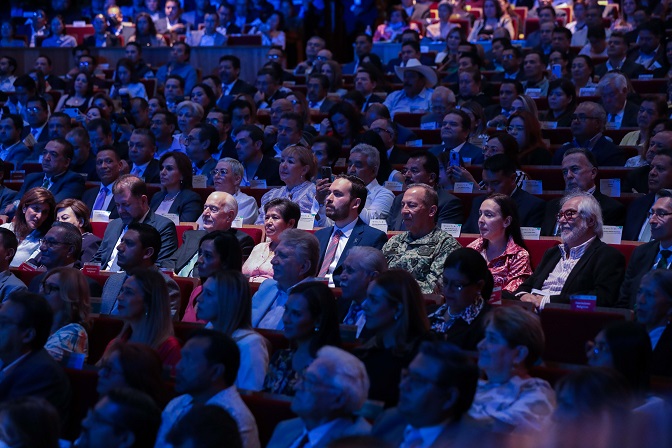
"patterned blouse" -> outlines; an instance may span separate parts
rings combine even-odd
[[[300,208],[301,213],[309,213],[316,214],[319,210],[319,206],[315,200],[316,190],[315,184],[306,181],[289,190],[286,186],[272,189],[263,195],[260,202],[259,213],[255,224],[263,225],[265,216],[264,207],[266,203],[275,198],[286,198],[298,204]]]
[[[61,361],[65,353],[73,353],[84,354],[88,358],[88,336],[84,327],[77,323],[72,323],[62,327],[51,335],[45,344],[45,348],[50,355],[57,361]]]
[[[508,427],[514,432],[520,432],[541,431],[549,421],[556,404],[555,393],[547,381],[537,378],[523,379],[515,375],[508,381],[500,384],[479,380],[478,386],[472,406],[468,413],[472,418],[489,422],[494,425],[503,424]]]
[[[249,281],[260,283],[269,278],[273,278],[273,268],[271,261],[274,256],[274,252],[270,248],[270,240],[256,245],[242,267],[242,273],[247,276],[249,276]]]
[[[292,366],[292,360],[295,353],[294,349],[283,349],[275,352],[272,356],[264,382],[263,391],[266,392],[291,396],[295,395],[297,382],[304,372],[296,372]]]
[[[446,333],[458,319],[463,319],[469,326],[476,319],[483,309],[484,303],[484,299],[480,298],[476,302],[466,307],[463,312],[455,315],[450,314],[447,320],[445,317],[446,312],[449,306],[448,304],[444,304],[433,313],[428,316],[430,323],[430,330],[435,333],[440,334]]]
[[[494,279],[494,286],[510,292],[515,292],[524,281],[532,275],[532,271],[529,253],[523,248],[516,244],[510,236],[504,253],[488,261],[486,255],[486,250],[483,248],[485,240],[480,237],[468,245],[468,247],[476,250],[485,258],[488,263],[488,267]]]

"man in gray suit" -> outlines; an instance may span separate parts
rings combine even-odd
[[[117,300],[124,282],[137,270],[151,269],[158,270],[156,263],[161,247],[161,236],[155,228],[147,224],[139,223],[130,223],[117,248],[118,252],[118,266],[125,271],[116,273],[107,279],[102,291],[101,315],[110,314],[117,315]],[[171,306],[171,314],[175,317],[179,316],[180,299],[181,297],[179,287],[172,278],[162,273],[168,288]]]
[[[365,403],[369,388],[369,380],[364,363],[348,352],[332,346],[325,346],[318,351],[316,358],[308,367],[292,401],[291,408],[299,417],[279,423],[275,429],[267,448],[287,448],[295,446],[305,446],[309,443],[312,448],[320,448],[328,446],[331,441],[345,436],[369,434],[370,425],[363,417],[354,415]]]
[[[0,228],[0,303],[4,302],[10,294],[16,291],[27,290],[26,285],[12,273],[9,269],[10,264],[16,252],[18,245],[18,241],[14,233],[8,229],[4,228]]]

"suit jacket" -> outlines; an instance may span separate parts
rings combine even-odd
[[[77,198],[81,197],[84,191],[85,179],[80,175],[69,170],[63,174],[52,178],[53,184],[49,189],[54,196],[57,203],[68,198]],[[16,197],[21,198],[29,189],[36,187],[41,187],[44,179],[44,173],[32,173],[27,175],[21,188]]]
[[[27,288],[25,284],[8,269],[0,273],[0,303],[5,302],[8,296],[12,293],[16,291],[26,290]]]
[[[268,156],[269,155],[264,155],[260,164],[257,169],[253,178],[255,180],[265,179],[268,186],[280,186],[285,184],[280,180],[279,172],[279,162],[273,158]]]
[[[100,246],[102,239],[92,233],[84,233],[82,236],[82,249],[80,258],[80,262],[83,263],[90,262],[93,258],[97,252]]]
[[[52,89],[57,90],[65,90],[67,89],[67,85],[65,81],[59,77],[54,75],[48,75],[45,80],[48,82]]]
[[[333,272],[333,279],[336,286],[340,287],[340,275],[342,271],[342,265],[347,256],[348,252],[355,246],[369,246],[377,249],[381,249],[387,241],[387,235],[381,231],[370,226],[365,223],[359,217],[354,227],[346,245],[337,262],[336,267]],[[320,244],[320,260],[317,266],[321,267],[335,226],[327,227],[314,232]]]
[[[343,417],[337,419],[331,428],[322,437],[317,445],[310,445],[314,448],[324,448],[328,446],[330,442],[343,437],[358,435],[368,435],[371,429],[371,425],[362,417],[355,417],[349,418]],[[266,448],[288,448],[294,444],[301,436],[304,431],[305,426],[300,417],[280,422],[275,429],[269,442]]]
[[[395,144],[402,145],[409,141],[417,140],[417,136],[414,131],[407,127],[398,124],[397,127],[398,132]]]
[[[482,149],[466,141],[459,152],[462,159],[467,158],[471,158],[471,165],[477,165],[482,164],[484,160],[483,153]],[[439,155],[447,150],[445,144],[441,144],[434,147],[430,148],[430,152],[439,158]]]
[[[147,166],[143,174],[142,179],[147,183],[160,183],[160,164],[158,160],[152,159]],[[132,164],[128,164],[131,165],[132,170]]]
[[[205,34],[205,29],[201,30],[191,31],[187,36],[186,42],[191,46],[194,47],[200,46],[201,39]],[[218,32],[215,32],[214,39],[214,46],[222,46],[226,45],[226,37],[222,34]]]
[[[84,202],[90,210],[92,210],[99,191],[100,191],[100,187],[94,187],[85,191],[82,196],[82,202]],[[112,199],[109,204],[107,209],[110,213],[110,220],[116,219],[119,217],[118,213],[114,199]],[[111,188],[112,184],[108,187]]]
[[[597,159],[598,166],[602,167],[607,166],[624,166],[625,162],[624,152],[614,143],[603,135],[602,135],[594,145],[591,151]],[[563,156],[568,149],[576,147],[575,142],[568,142],[559,149],[554,152],[552,163],[555,165],[561,165]]]
[[[593,195],[600,205],[602,212],[604,224],[614,226],[624,226],[626,213],[625,206],[616,200],[595,190]],[[549,236],[554,236],[555,229],[557,222],[557,214],[560,209],[560,204],[561,198],[556,198],[546,204],[546,211],[542,227],[542,235]]]
[[[3,210],[16,199],[17,192],[11,189],[4,186],[0,186],[0,210]]]
[[[666,54],[666,50],[664,45],[660,45],[656,54],[654,58],[657,63],[662,66],[659,68],[646,70],[642,65],[642,69],[641,73],[653,74],[653,78],[664,78],[668,70]],[[627,60],[633,63],[639,58],[639,50],[636,48],[631,50],[629,56],[628,54]]]
[[[620,68],[620,71],[630,79],[637,79],[640,74],[644,71],[642,66],[629,59],[626,59]],[[605,62],[595,67],[595,73],[600,79],[609,71]]]
[[[395,145],[392,149],[388,158],[391,165],[404,164],[408,161],[410,153],[404,151],[399,148]]]
[[[102,289],[101,298],[101,306],[100,315],[110,315],[114,307],[115,303],[120,294],[121,289],[128,276],[127,272],[119,272],[110,276],[106,281]],[[179,313],[181,302],[181,295],[179,287],[175,281],[169,276],[162,272],[165,281],[168,289],[170,302],[171,314],[174,318],[179,317]]]
[[[637,192],[646,194],[649,190],[648,183],[648,175],[651,168],[649,165],[634,168],[629,171],[625,180],[622,185],[622,192],[632,193],[634,189]]]
[[[70,403],[70,383],[63,369],[48,353],[43,347],[31,352],[14,366],[0,381],[0,402],[5,402],[14,398],[30,396],[36,396],[44,398],[56,408],[61,416],[67,416]]]
[[[625,273],[625,277],[621,286],[618,305],[621,307],[633,309],[635,304],[636,296],[642,277],[647,273],[651,271],[656,258],[660,249],[660,243],[656,241],[652,241],[636,247],[631,256]]]
[[[625,105],[623,117],[621,123],[621,128],[634,128],[638,127],[637,119],[639,111],[639,105],[629,100],[627,100]],[[607,119],[608,121],[609,114],[607,114]]]
[[[118,47],[120,45],[119,38],[112,33],[106,32],[106,48],[114,47]],[[92,35],[84,39],[84,45],[88,47],[93,47],[93,48],[97,47],[96,35]]]
[[[338,297],[337,300],[338,322],[342,324],[346,318],[353,300],[342,298],[344,297]],[[359,335],[358,340],[364,342],[375,336],[375,331],[367,328],[365,324]]]
[[[506,79],[505,76],[505,72],[496,72],[491,78],[491,82],[495,83],[504,81]],[[521,83],[526,80],[525,76],[523,71],[522,64],[518,72],[516,73],[515,80],[521,82]]]
[[[570,296],[576,294],[597,296],[597,306],[606,307],[615,307],[618,302],[619,290],[625,269],[625,259],[622,253],[615,248],[604,243],[598,237],[587,247],[583,255],[570,273],[559,295],[551,295],[550,299],[552,303],[570,303]],[[560,260],[561,256],[559,246],[555,246],[546,251],[540,263],[529,278],[521,286],[517,291],[530,293],[532,289],[541,289],[543,284]]]
[[[323,114],[327,114],[331,108],[331,107],[335,105],[336,103],[332,101],[328,98],[325,98],[321,105],[319,109],[319,112]]]
[[[379,96],[374,93],[372,93],[367,100],[366,98],[365,101],[362,111],[363,112],[365,112],[369,105],[375,103],[381,103],[384,101],[383,98]]]
[[[254,95],[258,90],[252,85],[241,79],[237,79],[232,88],[231,89],[230,95],[235,95],[243,93],[250,95]]]
[[[445,223],[459,224],[463,222],[463,214],[462,203],[460,199],[444,190],[437,190],[439,200],[438,211],[435,219],[439,225]],[[403,220],[401,214],[401,201],[404,194],[400,194],[395,197],[389,213],[386,219],[389,231],[397,231],[406,230],[403,224]]]
[[[180,222],[196,222],[201,215],[203,210],[203,203],[200,195],[191,190],[183,189],[177,196],[173,202],[169,210],[169,213],[178,214]],[[159,191],[153,195],[150,204],[150,208],[154,213],[166,196],[166,191]]]
[[[160,264],[163,268],[173,269],[176,273],[186,266],[193,257],[198,251],[200,239],[208,233],[204,230],[190,230],[183,233],[183,243],[177,251],[171,256]],[[244,261],[249,255],[254,245],[254,240],[246,233],[232,228],[228,231],[233,234],[238,240],[243,256]],[[198,277],[198,269],[196,265],[193,272],[193,277]]]
[[[26,146],[21,140],[12,147],[4,161],[13,163],[15,167],[15,170],[20,170],[23,163],[31,154],[31,149]]]
[[[652,353],[650,372],[653,375],[659,376],[672,377],[672,356],[669,355],[672,353],[672,323],[668,323]]]
[[[175,226],[173,222],[161,216],[156,215],[149,209],[144,223],[152,226],[158,230],[161,236],[162,243],[157,262],[158,265],[164,260],[171,256],[177,249],[177,235]],[[104,266],[108,263],[118,240],[125,226],[122,220],[119,218],[111,221],[106,228],[102,242],[97,252],[92,261],[98,263]]]
[[[48,125],[45,125],[40,133],[36,143],[45,145],[50,139],[49,134]],[[23,143],[24,139],[32,132],[30,126],[25,126],[21,134],[21,139]],[[39,157],[41,151],[37,156]]]
[[[526,227],[541,227],[544,219],[544,212],[546,205],[543,200],[525,191],[520,188],[516,188],[511,197],[517,205],[520,225]],[[488,195],[485,195],[474,198],[469,216],[462,229],[462,233],[479,233],[478,223],[479,211],[481,205]]]
[[[644,222],[648,219],[648,213],[655,201],[655,193],[650,193],[633,201],[627,209],[626,220],[622,236],[622,240],[637,241]]]

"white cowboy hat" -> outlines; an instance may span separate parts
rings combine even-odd
[[[437,83],[438,79],[435,70],[431,67],[424,65],[417,59],[409,59],[405,67],[395,66],[395,72],[399,78],[399,79],[403,80],[403,75],[405,71],[414,71],[424,76],[426,82],[425,85],[426,88],[430,88],[434,87]]]

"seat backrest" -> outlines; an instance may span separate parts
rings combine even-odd
[[[89,333],[89,355],[87,361],[88,365],[95,365],[101,358],[108,344],[120,333],[123,326],[123,321],[107,316],[98,316],[92,320],[91,327]]]

